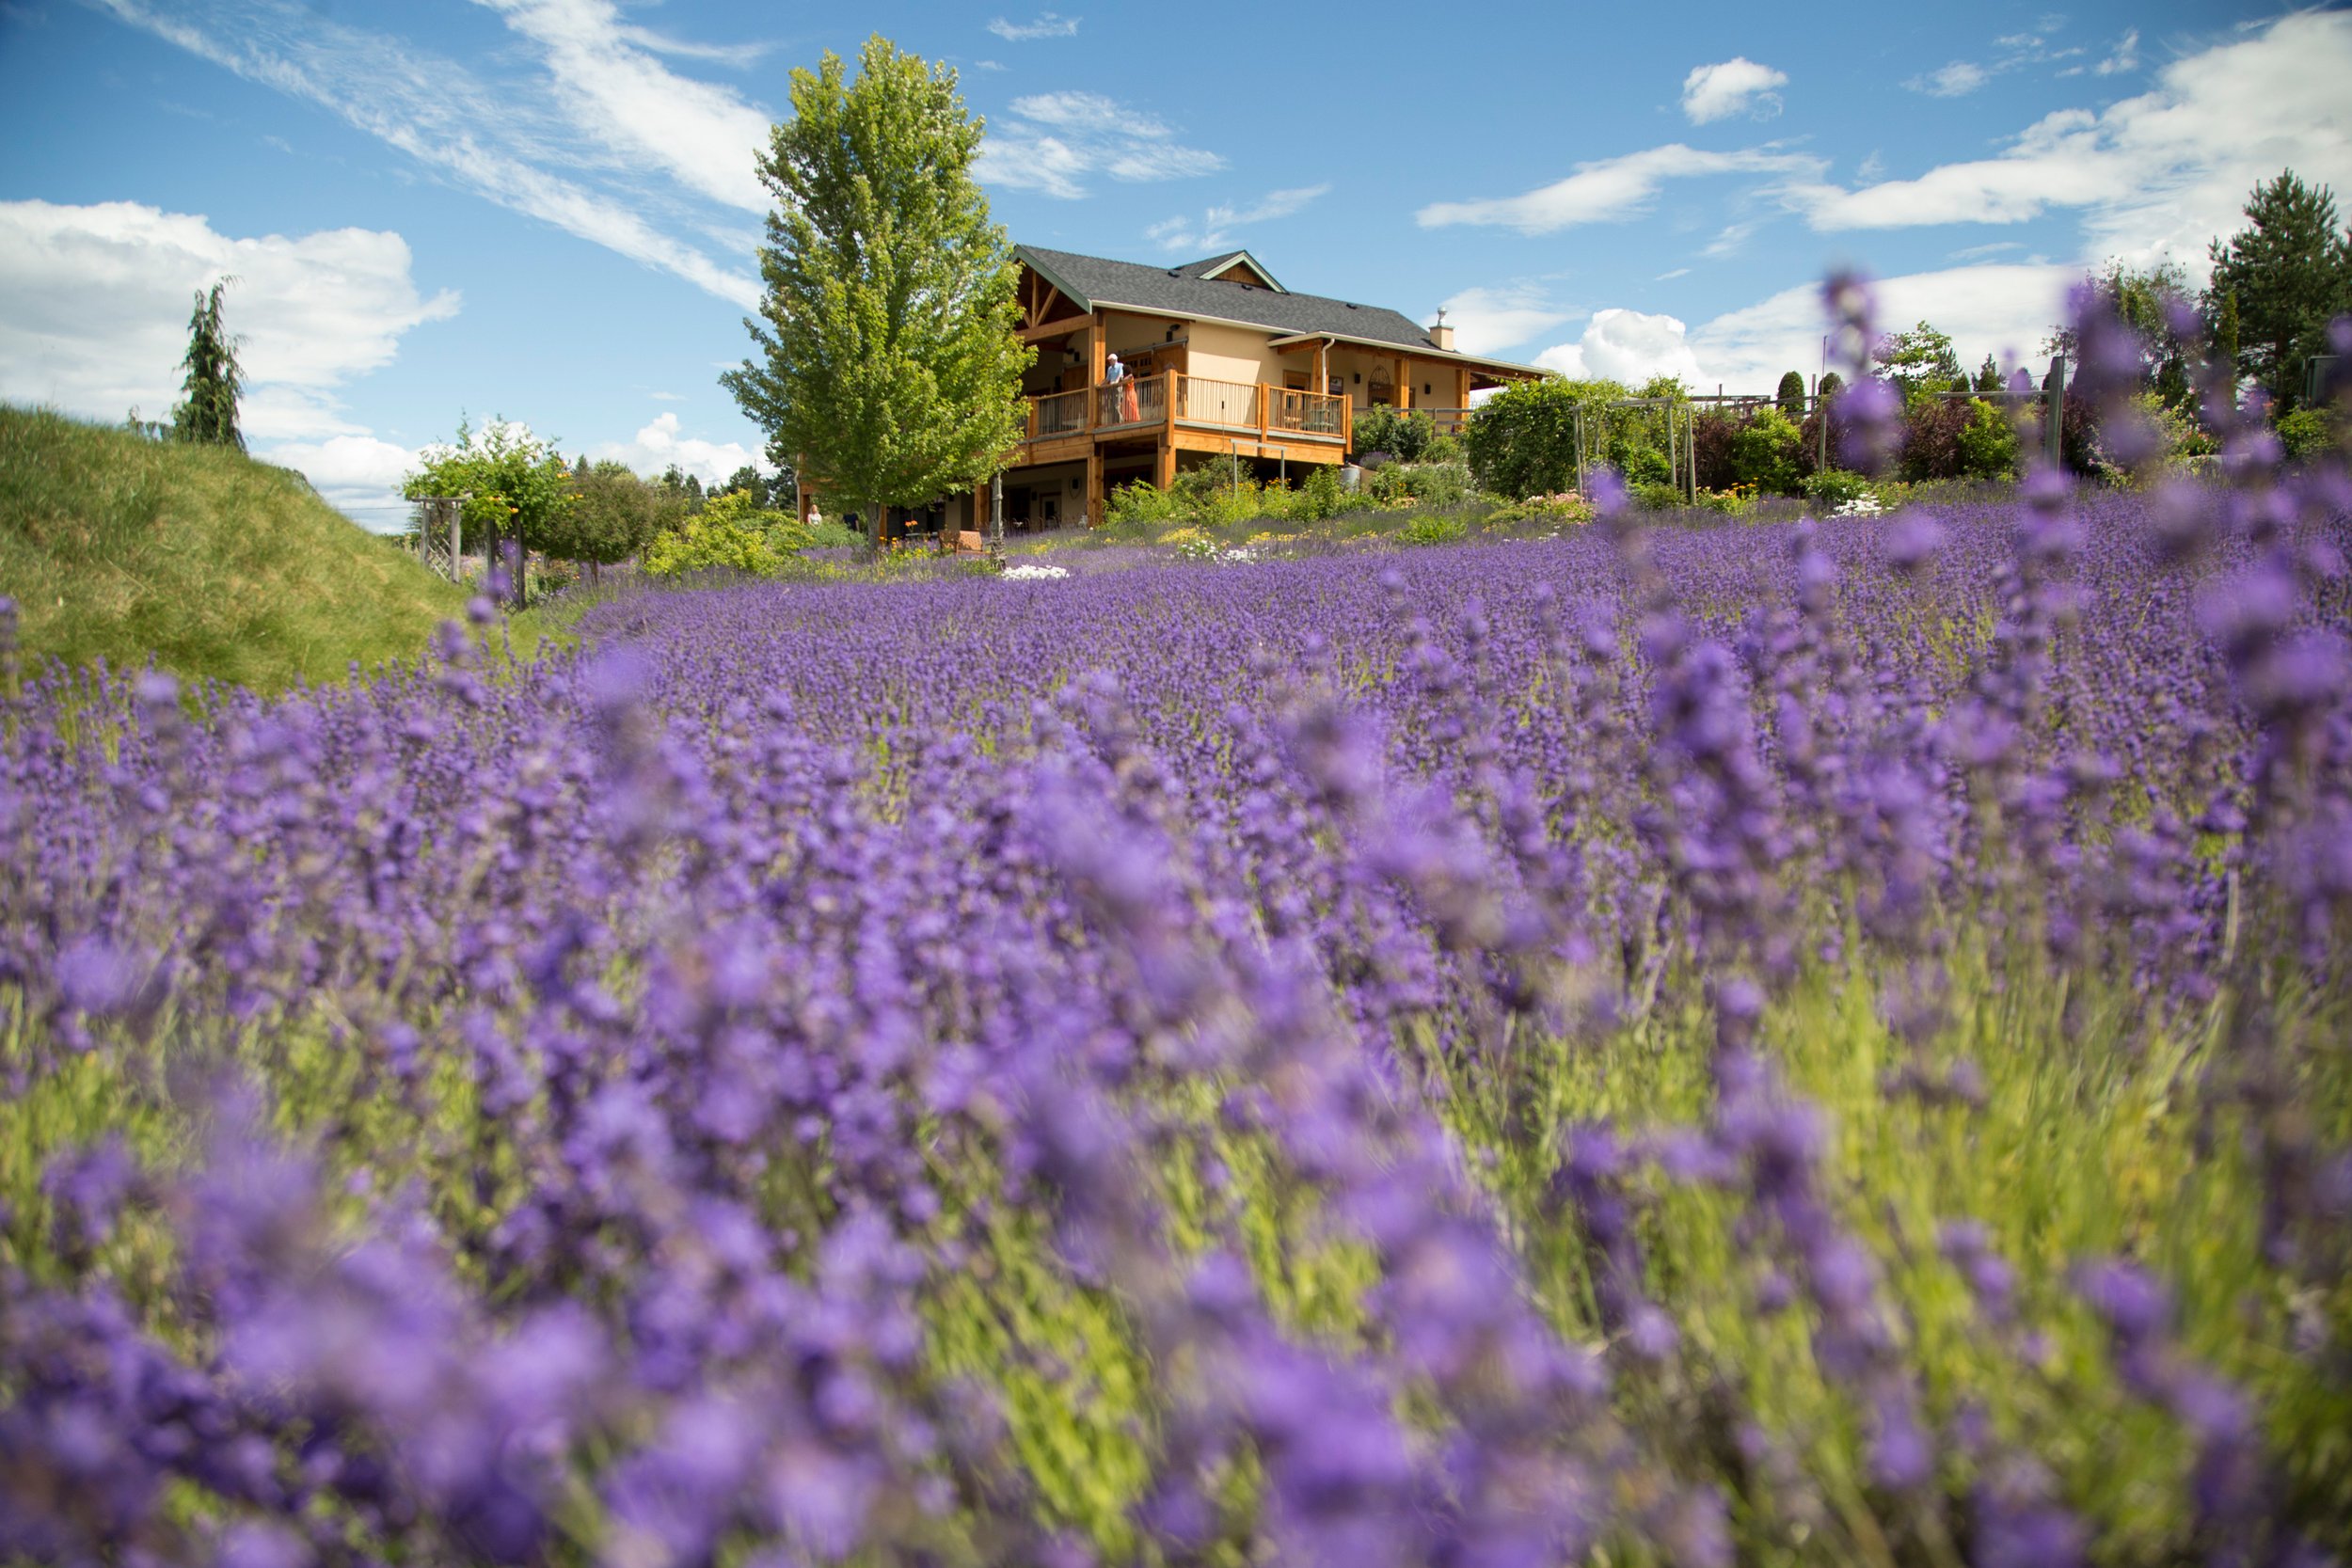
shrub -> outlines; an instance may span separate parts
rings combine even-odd
[[[1970,426],[1970,404],[1917,392],[1912,397],[1903,412],[1903,438],[1898,467],[1903,480],[1913,483],[1957,478],[1963,472],[1960,435]]]
[[[2017,433],[2007,414],[1994,404],[1979,400],[1970,402],[1968,421],[1957,435],[1958,468],[1962,477],[1997,481],[2014,476],[2020,450]]]
[[[644,569],[650,577],[664,578],[697,570],[724,569],[766,577],[777,576],[790,558],[816,544],[864,544],[863,535],[836,522],[813,528],[779,512],[762,507],[750,491],[735,491],[708,499],[703,508],[655,537],[643,555]]]
[[[1852,471],[1833,468],[1813,475],[1804,485],[1804,497],[1818,507],[1834,509],[1857,499],[1872,490],[1871,481],[1866,476]]]
[[[1468,524],[1459,517],[1432,515],[1414,518],[1397,536],[1401,543],[1409,546],[1424,546],[1458,542],[1468,535]]]
[[[1369,491],[1372,499],[1384,504],[1413,503],[1427,507],[1447,508],[1464,505],[1477,494],[1468,467],[1456,464],[1422,463],[1394,465],[1373,474]]]
[[[1435,421],[1427,413],[1381,405],[1369,408],[1356,415],[1352,444],[1357,452],[1388,452],[1406,464],[1419,461],[1437,437]]]
[[[1718,488],[1743,485],[1764,493],[1796,495],[1802,483],[1799,462],[1801,433],[1798,425],[1776,406],[1767,406],[1732,432],[1729,440],[1728,482],[1717,481]],[[1709,479],[1704,460],[1705,446],[1699,443],[1701,483]]]
[[[2338,434],[2328,410],[2308,406],[2287,415],[2277,421],[2276,432],[2288,460],[2305,461],[2321,455],[2338,444]]]
[[[1666,455],[1655,448],[1626,443],[1613,448],[1610,453],[1610,460],[1625,477],[1629,484],[1637,490],[1645,486],[1672,488],[1673,471]]]
[[[1640,507],[1646,510],[1671,510],[1680,508],[1689,503],[1676,485],[1662,481],[1642,482],[1631,486],[1632,497]]]

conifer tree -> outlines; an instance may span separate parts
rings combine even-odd
[[[2290,169],[2256,188],[2244,209],[2249,227],[2211,245],[2212,275],[2205,295],[2208,318],[2217,320],[2216,339],[2224,336],[2218,319],[2224,302],[2234,294],[2237,316],[2237,363],[2241,372],[2265,388],[2275,412],[2284,413],[2300,400],[2305,358],[2328,352],[2327,327],[2332,316],[2352,311],[2352,232],[2339,227],[2331,193],[2324,186],[2306,185]]]
[[[1775,402],[1780,411],[1793,420],[1802,420],[1804,417],[1806,396],[1804,377],[1800,372],[1792,370],[1785,372],[1779,381],[1776,390]]]
[[[236,353],[237,342],[227,335],[222,323],[222,293],[233,278],[225,277],[213,284],[209,293],[199,291],[190,323],[190,341],[183,362],[183,400],[172,409],[171,433],[175,439],[246,450],[238,424],[238,404],[244,376]]]

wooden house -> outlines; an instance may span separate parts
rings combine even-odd
[[[1383,405],[1428,410],[1443,430],[1459,429],[1475,391],[1541,375],[1534,367],[1457,351],[1449,326],[1424,328],[1396,310],[1292,291],[1245,249],[1178,266],[1155,266],[1017,245],[1024,336],[1038,351],[1023,388],[1029,400],[1026,432],[1002,478],[1009,528],[1049,528],[1101,520],[1107,491],[1136,479],[1168,486],[1180,469],[1209,462],[1236,463],[1249,475],[1297,479],[1312,466],[1342,464],[1354,450],[1354,421],[1364,409]],[[943,498],[915,517],[892,517],[892,525],[967,530],[985,524],[989,500],[984,493]],[[815,484],[803,484],[804,515],[819,509]],[[1108,372],[1113,355],[1125,373],[1115,381]]]

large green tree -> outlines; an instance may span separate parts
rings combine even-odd
[[[770,461],[803,472],[821,494],[857,511],[873,539],[883,506],[914,506],[999,470],[1026,422],[1019,379],[1034,354],[1018,337],[1017,272],[1009,243],[972,175],[984,126],[964,108],[952,69],[931,66],[877,35],[864,45],[854,83],[841,59],[828,52],[817,71],[793,71],[790,119],[774,126],[757,172],[776,199],[759,258],[765,292],[757,320],[746,318],[758,353],[721,380],[767,436]]]
[[[2111,259],[2102,271],[2084,279],[2101,306],[2123,325],[2139,346],[2139,390],[2155,395],[2167,408],[2183,408],[2192,401],[2191,362],[2200,350],[2191,337],[2185,337],[2182,317],[2194,299],[2186,270],[2179,263],[2166,261],[2139,270]],[[2070,323],[2056,325],[2042,345],[2046,354],[2064,354],[2079,367],[2082,350],[2076,326]]]
[[[2283,413],[2300,403],[2305,359],[2328,352],[2327,327],[2331,317],[2352,311],[2352,232],[2340,227],[2330,190],[2305,184],[2290,169],[2255,188],[2244,210],[2249,227],[2211,245],[2212,274],[2205,296],[2207,318],[2216,324],[2216,337],[2225,336],[2225,313],[2234,299],[2237,368],[2267,392],[2274,411]]]
[[[1922,320],[1911,330],[1887,335],[1873,347],[1872,362],[1909,404],[1928,395],[1967,388],[1968,380],[1959,359],[1951,338]]]
[[[525,424],[495,417],[477,432],[462,416],[455,441],[427,447],[421,454],[421,467],[404,481],[403,495],[412,499],[429,497],[465,498],[462,515],[468,538],[482,538],[493,562],[501,562],[500,546],[517,540],[525,549],[562,555],[566,541],[561,531],[563,515],[572,503],[571,477],[554,442],[537,437]],[[523,577],[518,571],[513,587],[518,602],[523,597]]]
[[[183,361],[183,399],[172,410],[171,434],[175,439],[246,449],[237,420],[244,374],[236,354],[237,342],[227,334],[222,320],[223,293],[233,278],[222,277],[206,292],[199,291],[190,323],[190,342]]]

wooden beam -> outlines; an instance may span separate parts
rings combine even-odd
[[[1399,355],[1394,358],[1395,406],[1401,410],[1412,407],[1409,375],[1409,363],[1406,356]]]
[[[1106,501],[1103,458],[1101,448],[1089,442],[1086,457],[1087,523],[1089,527],[1099,527],[1104,524]]]
[[[1171,431],[1162,436],[1155,452],[1154,484],[1163,491],[1172,488],[1176,473],[1176,448]]]

